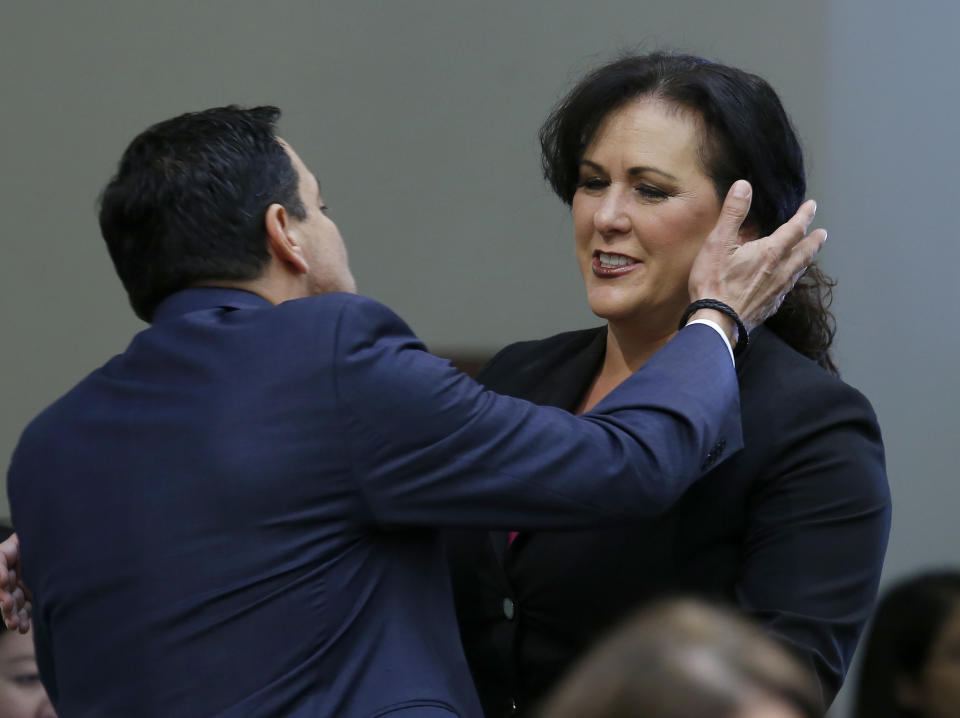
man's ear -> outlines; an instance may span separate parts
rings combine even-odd
[[[264,219],[268,250],[277,260],[298,274],[305,274],[309,268],[296,234],[292,229],[290,216],[282,204],[274,203],[267,208]]]

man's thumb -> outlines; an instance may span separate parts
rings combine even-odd
[[[737,246],[739,231],[750,209],[752,194],[752,188],[749,182],[741,179],[733,183],[725,199],[716,225],[711,235],[711,241],[718,241],[730,247]]]

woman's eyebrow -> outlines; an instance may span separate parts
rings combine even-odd
[[[628,169],[627,174],[632,177],[648,173],[655,173],[673,181],[677,181],[677,177],[669,173],[654,167],[648,166],[636,166]],[[582,159],[580,165],[596,171],[602,172],[606,170],[600,165],[590,160]]]
[[[654,167],[646,166],[631,167],[627,171],[628,175],[633,176],[649,173],[655,173],[673,181],[677,181],[677,177],[669,173]]]

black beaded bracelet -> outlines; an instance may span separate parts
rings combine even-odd
[[[746,350],[749,339],[745,326],[740,318],[734,309],[728,305],[718,300],[710,299],[700,299],[690,304],[685,310],[679,323],[679,329],[683,329],[686,325],[691,315],[700,309],[712,309],[720,312],[731,318],[736,324],[738,336],[736,345],[734,349],[734,356],[738,357]]]

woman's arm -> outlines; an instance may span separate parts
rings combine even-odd
[[[769,430],[776,438],[778,453],[749,499],[747,531],[736,592],[739,603],[794,649],[814,668],[828,705],[842,684],[860,634],[874,604],[890,527],[891,504],[879,427],[869,402],[852,388],[831,380],[827,386],[802,387],[777,401],[781,409],[772,413],[786,418]]]

